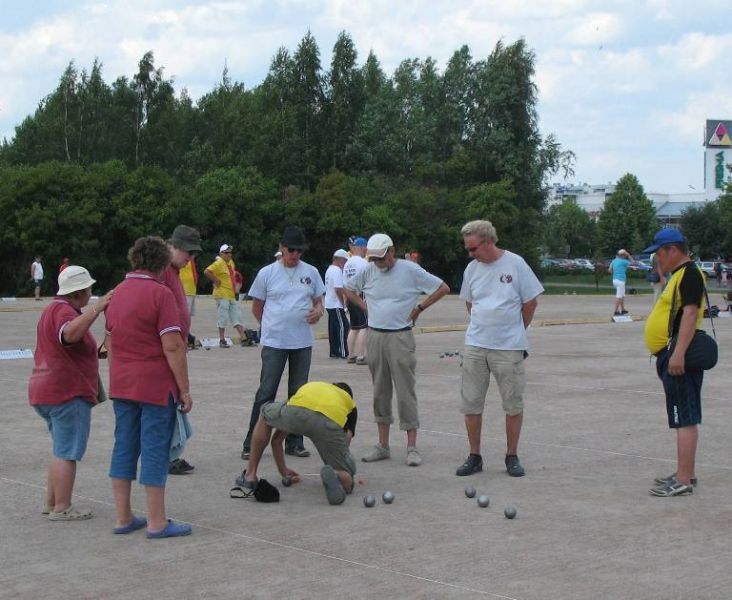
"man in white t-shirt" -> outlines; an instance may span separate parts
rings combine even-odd
[[[347,363],[363,365],[367,364],[366,356],[367,324],[367,315],[358,304],[348,301],[347,306],[350,322],[350,330],[347,340],[347,345],[350,351]],[[364,257],[366,252],[367,242],[365,238],[352,236],[349,240],[350,257],[346,262],[343,268],[344,283],[351,279],[362,270],[368,267],[368,262]]]
[[[394,244],[387,234],[375,234],[368,240],[366,254],[371,264],[344,284],[348,299],[368,312],[368,364],[374,387],[374,415],[378,428],[379,442],[370,454],[361,459],[366,463],[390,458],[389,435],[392,418],[392,396],[396,387],[400,429],[407,432],[407,465],[420,466],[422,459],[416,447],[417,430],[419,426],[415,382],[416,356],[412,327],[421,313],[449,292],[449,287],[439,278],[429,273],[416,263],[396,258]],[[422,294],[429,295],[420,304],[419,299]]]
[[[470,320],[466,334],[462,369],[461,410],[464,414],[471,454],[457,470],[455,475],[466,476],[483,470],[480,443],[483,411],[491,373],[498,384],[506,419],[507,449],[505,463],[508,474],[517,478],[526,474],[518,458],[517,450],[523,418],[523,393],[525,386],[524,360],[527,355],[528,343],[526,328],[530,325],[538,303],[538,297],[544,290],[534,273],[521,256],[497,247],[496,228],[488,221],[478,220],[467,223],[461,230],[465,248],[473,259],[465,269],[460,296],[465,301]]]
[[[32,281],[33,279],[35,300],[37,301],[41,301],[40,295],[41,285],[44,276],[44,272],[40,256],[36,256],[34,262],[32,263],[30,269],[31,277]]]
[[[260,378],[260,386],[256,393],[250,419],[249,429],[243,444],[242,459],[248,459],[251,446],[251,437],[263,405],[274,401],[286,363],[289,364],[288,383],[288,398],[292,397],[303,384],[308,380],[314,336],[311,327],[324,315],[323,300],[325,289],[321,276],[315,267],[300,260],[308,245],[303,231],[298,227],[286,227],[280,243],[281,259],[262,268],[258,273],[249,291],[252,302],[253,315],[261,325],[261,336],[260,340],[262,364]],[[288,435],[286,442],[286,454],[307,458],[309,452],[304,448],[302,435]]]
[[[328,330],[330,350],[330,358],[336,359],[341,358],[346,359],[348,355],[347,337],[350,328],[344,309],[346,300],[343,288],[343,267],[348,257],[348,253],[343,249],[339,249],[334,252],[332,263],[325,272],[325,308],[328,314]]]

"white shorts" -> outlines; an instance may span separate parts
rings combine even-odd
[[[615,279],[611,282],[616,289],[616,299],[620,299],[624,298],[625,294],[625,290],[626,282]]]

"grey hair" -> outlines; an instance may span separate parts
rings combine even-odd
[[[484,241],[491,241],[495,243],[498,239],[495,228],[491,222],[486,220],[475,220],[469,222],[462,227],[461,234],[463,237],[476,235]]]

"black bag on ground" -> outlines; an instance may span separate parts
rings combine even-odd
[[[713,368],[717,364],[718,358],[718,347],[716,341],[703,330],[696,330],[694,335],[685,353],[685,370],[690,371],[708,370]],[[673,353],[677,340],[677,336],[674,336],[670,341],[668,348],[669,354]]]
[[[254,491],[254,496],[257,501],[266,503],[279,502],[280,496],[278,489],[267,481],[266,479],[259,479]]]

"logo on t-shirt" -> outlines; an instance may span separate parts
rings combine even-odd
[[[500,282],[503,283],[508,283],[508,284],[512,283],[512,275],[510,274],[505,273],[500,275]]]
[[[312,281],[313,280],[309,277],[307,276],[305,277],[301,277],[300,279],[300,283],[302,284],[309,285],[307,286],[311,285]]]

